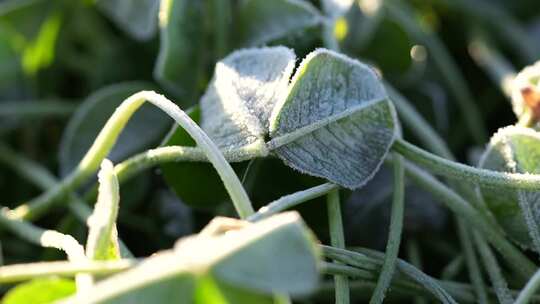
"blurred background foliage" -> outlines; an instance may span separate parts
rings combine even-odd
[[[293,48],[299,58],[316,48],[325,46],[322,24],[333,14],[319,1],[249,0],[161,0],[154,0],[1,0],[0,8],[0,140],[19,154],[42,165],[60,178],[70,172],[83,155],[106,120],[126,96],[143,89],[152,89],[164,93],[185,109],[195,106],[211,77],[215,63],[234,49],[266,45],[285,45]],[[383,77],[407,97],[447,142],[463,163],[474,158],[475,151],[482,149],[488,134],[515,121],[510,105],[497,85],[492,82],[471,56],[471,39],[480,36],[517,68],[534,62],[540,55],[540,2],[532,0],[428,0],[392,1],[360,0],[335,18],[334,33],[342,52],[373,65]],[[136,255],[147,255],[169,246],[179,237],[197,231],[215,215],[233,215],[234,211],[217,176],[208,164],[191,163],[165,165],[138,176],[122,187],[122,207],[119,219],[119,234]],[[430,195],[408,185],[406,199],[405,239],[419,242],[422,255],[429,256],[423,267],[428,274],[437,275],[459,250],[452,222]],[[350,246],[359,245],[382,249],[386,242],[393,177],[384,169],[366,187],[352,193],[343,191],[347,241]],[[323,182],[318,179],[299,174],[274,159],[259,159],[246,163],[234,164],[257,208],[283,195]],[[167,116],[146,105],[132,120],[109,157],[116,163],[136,153],[163,144],[194,145],[186,133],[175,129]],[[43,191],[17,174],[5,159],[0,164],[0,187],[3,205],[13,207]],[[1,251],[4,263],[57,259],[59,252],[38,249],[1,230]],[[38,223],[44,227],[52,227],[84,239],[86,228],[65,210],[56,210]],[[314,200],[298,208],[323,242],[328,240],[324,200]],[[457,99],[465,90],[480,112],[479,129],[471,129]],[[198,119],[197,107],[191,110],[192,118]],[[404,137],[414,141],[407,129]]]

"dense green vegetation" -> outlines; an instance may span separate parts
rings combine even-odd
[[[536,1],[438,0],[421,1],[383,0],[0,0],[0,263],[0,299],[3,304],[36,303],[277,303],[521,303],[540,302],[538,259],[540,252],[540,63],[540,5]]]

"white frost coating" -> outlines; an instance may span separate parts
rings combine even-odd
[[[525,111],[526,107],[524,106],[524,102],[522,94],[522,89],[529,87],[533,87],[540,91],[540,61],[538,61],[532,65],[525,67],[514,79],[511,86],[512,102],[513,110],[517,117],[520,117]]]
[[[285,97],[290,76],[294,70],[295,56],[293,51],[284,47],[274,47],[270,48],[250,49],[238,50],[217,63],[212,82],[201,100],[201,127],[214,141],[222,149],[237,149],[248,145],[259,144],[264,146],[264,137],[267,133],[270,114],[277,102]]]
[[[535,191],[517,190],[512,191],[495,189],[484,190],[480,188],[482,194],[487,205],[494,214],[496,219],[514,241],[526,248],[531,248],[540,253],[540,234],[538,228],[538,223],[540,219],[540,193]],[[509,126],[498,130],[496,134],[492,137],[489,144],[479,162],[479,167],[497,171],[526,174],[535,173],[539,170],[540,166],[534,167],[540,154],[540,133],[528,128],[516,126]]]
[[[69,261],[76,262],[84,262],[87,260],[84,253],[84,249],[72,236],[63,234],[59,232],[52,230],[47,230],[42,233],[40,240],[42,247],[56,248],[65,252],[67,256]]]
[[[357,61],[331,51],[318,49],[307,56],[298,68],[289,88],[289,95],[277,105],[271,117],[270,130],[272,140],[269,145],[278,156],[288,165],[304,173],[325,178],[342,186],[353,189],[361,187],[376,173],[393,142],[397,133],[396,114],[380,80],[371,68]]]
[[[92,214],[88,220],[89,231],[86,249],[86,253],[87,257],[93,260],[104,260],[120,256],[118,246],[116,232],[116,222],[119,206],[119,187],[117,178],[114,172],[114,167],[111,161],[104,159],[101,165],[101,169],[98,174],[99,186],[99,195]]]

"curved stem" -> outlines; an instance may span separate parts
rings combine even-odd
[[[58,186],[14,210],[12,215],[18,218],[31,219],[43,214],[53,204],[83,182],[90,176],[95,173],[101,162],[110,151],[115,143],[120,133],[136,110],[146,101],[150,102],[165,112],[190,134],[198,145],[204,152],[219,174],[239,214],[243,218],[253,213],[253,209],[250,201],[238,178],[231,167],[217,147],[205,133],[175,104],[163,96],[151,91],[142,91],[127,98],[116,110],[100,132],[93,144],[74,171],[62,182]]]
[[[8,147],[1,143],[0,144],[0,162],[13,169],[18,174],[45,191],[46,190],[57,186],[58,182],[54,176],[42,166],[29,159],[18,155]],[[86,223],[88,217],[92,214],[92,210],[87,206],[77,194],[72,193],[69,199],[68,207],[70,210],[81,222]],[[123,241],[119,240],[120,249],[122,257],[134,257]]]
[[[407,162],[405,165],[406,174],[414,180],[421,187],[430,192],[455,213],[470,224],[480,231],[509,262],[516,269],[518,274],[524,277],[527,277],[533,274],[537,266],[526,257],[511,243],[501,234],[500,230],[493,226],[486,218],[486,217],[473,207],[457,194],[426,172]]]
[[[476,244],[478,245],[478,250],[481,256],[488,274],[492,283],[494,287],[495,292],[500,304],[510,304],[514,302],[514,300],[511,294],[507,283],[497,262],[497,260],[491,249],[484,239],[480,236],[478,232],[473,232],[473,236],[476,240]]]
[[[465,181],[470,182],[488,187],[502,187],[510,189],[540,190],[540,175],[531,174],[509,173],[495,171],[477,168],[448,160],[432,154],[413,145],[401,139],[396,139],[392,149],[411,161],[419,165],[436,174],[461,181]]]
[[[50,248],[55,248],[65,252],[70,261],[85,261],[86,259],[84,249],[72,236],[63,234],[57,231],[51,230],[45,230],[31,224],[18,219],[12,219],[8,216],[6,214],[5,210],[0,210],[0,223],[1,225],[9,228],[10,230],[21,238],[26,240],[39,246]]]
[[[386,251],[384,261],[378,281],[372,297],[370,301],[371,304],[382,303],[385,297],[385,294],[389,287],[396,268],[397,259],[401,240],[403,223],[404,209],[404,175],[403,158],[398,155],[394,157],[394,190],[392,204],[392,208],[388,240],[386,247]]]
[[[325,183],[320,185],[304,190],[296,192],[292,194],[286,195],[266,205],[259,210],[255,213],[248,217],[247,220],[254,222],[258,221],[302,203],[307,201],[324,195],[340,187],[336,185],[331,183]]]
[[[464,253],[466,263],[469,270],[469,276],[474,288],[475,294],[477,297],[477,302],[481,304],[485,304],[489,303],[486,290],[484,280],[480,268],[477,257],[475,253],[473,243],[471,239],[470,232],[463,219],[456,217],[456,221],[461,245]]]
[[[331,245],[338,248],[345,248],[345,242],[342,219],[340,201],[339,194],[339,190],[336,189],[329,192],[327,196],[327,203],[329,223]],[[336,293],[336,304],[346,304],[350,303],[349,286],[348,278],[346,276],[336,275],[334,279],[336,287],[335,291]]]

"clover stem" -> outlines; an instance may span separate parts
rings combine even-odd
[[[405,164],[406,175],[416,182],[419,186],[430,192],[461,218],[480,231],[508,261],[517,271],[517,274],[523,277],[527,277],[533,274],[537,266],[525,256],[507,239],[503,235],[498,228],[493,225],[486,217],[461,197],[442,183],[426,172],[407,162]]]
[[[428,152],[402,139],[397,139],[393,144],[392,149],[414,163],[419,165],[435,174],[440,175],[463,182],[470,182],[488,187],[501,187],[511,189],[540,190],[540,175],[513,173],[508,173],[476,168],[463,164],[448,160]]]
[[[378,281],[370,302],[370,304],[375,304],[382,303],[389,287],[393,276],[395,272],[397,260],[402,234],[404,211],[404,175],[403,158],[397,154],[394,158],[394,190],[392,204],[389,233],[385,254],[384,262],[382,266]]]
[[[339,190],[336,189],[329,192],[327,196],[327,206],[329,221],[330,238],[332,246],[339,248],[345,248],[345,241],[343,227],[339,194]],[[342,275],[335,275],[334,279],[336,286],[335,294],[336,298],[336,304],[346,304],[350,303],[349,286],[349,282],[347,277]]]
[[[17,218],[30,219],[40,216],[60,199],[69,193],[75,188],[80,185],[96,172],[101,162],[110,151],[115,143],[120,133],[136,110],[146,101],[150,102],[165,112],[170,116],[191,135],[201,149],[216,169],[222,180],[240,217],[244,218],[254,212],[248,196],[230,165],[216,146],[206,134],[175,104],[163,96],[151,91],[142,91],[127,98],[116,110],[100,132],[93,144],[74,171],[63,181],[54,188],[12,211],[12,215]]]

